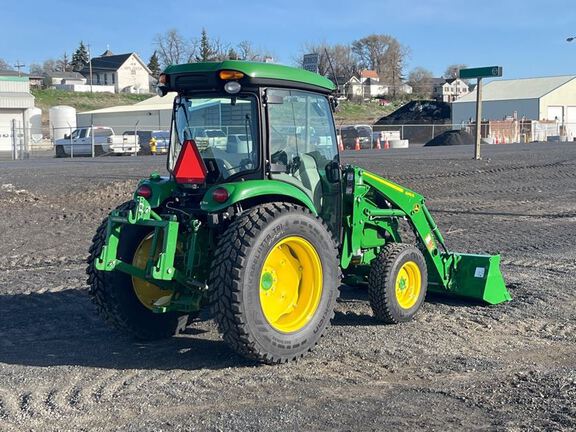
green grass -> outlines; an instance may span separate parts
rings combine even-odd
[[[47,116],[49,108],[59,105],[65,105],[74,107],[79,112],[87,111],[119,105],[131,105],[154,96],[150,94],[128,94],[122,93],[118,94],[104,93],[74,92],[52,89],[47,89],[43,90],[32,90],[35,100],[35,106],[40,108]]]
[[[388,105],[382,106],[376,101],[373,101],[361,103],[355,103],[348,101],[339,102],[339,110],[335,115],[337,125],[352,124],[361,124],[359,123],[371,124],[394,111],[408,102],[408,100],[399,100],[390,102]]]

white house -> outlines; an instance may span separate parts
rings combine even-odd
[[[468,94],[470,90],[468,84],[459,78],[447,79],[439,78],[432,79],[433,89],[433,98],[439,101],[447,102],[449,103],[464,95]]]
[[[147,66],[136,53],[131,53],[115,55],[108,50],[102,56],[91,59],[91,71],[89,65],[85,66],[81,72],[87,79],[87,85],[91,80],[93,85],[113,86],[115,92],[142,93],[150,93],[150,84],[151,72]]]

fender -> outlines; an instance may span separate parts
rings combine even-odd
[[[249,181],[225,183],[211,187],[205,194],[200,204],[200,208],[208,213],[212,213],[221,211],[236,203],[261,196],[273,196],[289,198],[289,202],[295,200],[305,207],[309,209],[314,215],[318,215],[318,212],[309,196],[304,191],[293,185],[277,180],[247,180]],[[212,196],[213,191],[219,188],[225,189],[230,197],[223,203],[216,202]]]

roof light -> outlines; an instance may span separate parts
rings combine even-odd
[[[219,75],[220,79],[228,81],[229,80],[238,80],[243,78],[244,77],[244,73],[237,71],[225,70],[219,71]]]
[[[224,89],[227,93],[232,94],[237,94],[241,89],[241,84],[236,81],[229,81],[224,85]]]
[[[185,140],[183,144],[173,172],[173,174],[177,183],[197,184],[201,184],[205,182],[207,172],[206,167],[199,153],[198,149],[194,140]]]
[[[167,75],[163,73],[161,74],[160,75],[158,81],[158,85],[166,85],[167,83]]]

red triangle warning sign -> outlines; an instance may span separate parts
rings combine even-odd
[[[201,184],[205,182],[207,172],[206,167],[199,153],[198,149],[194,140],[185,140],[181,150],[173,172],[177,183],[188,183]]]

